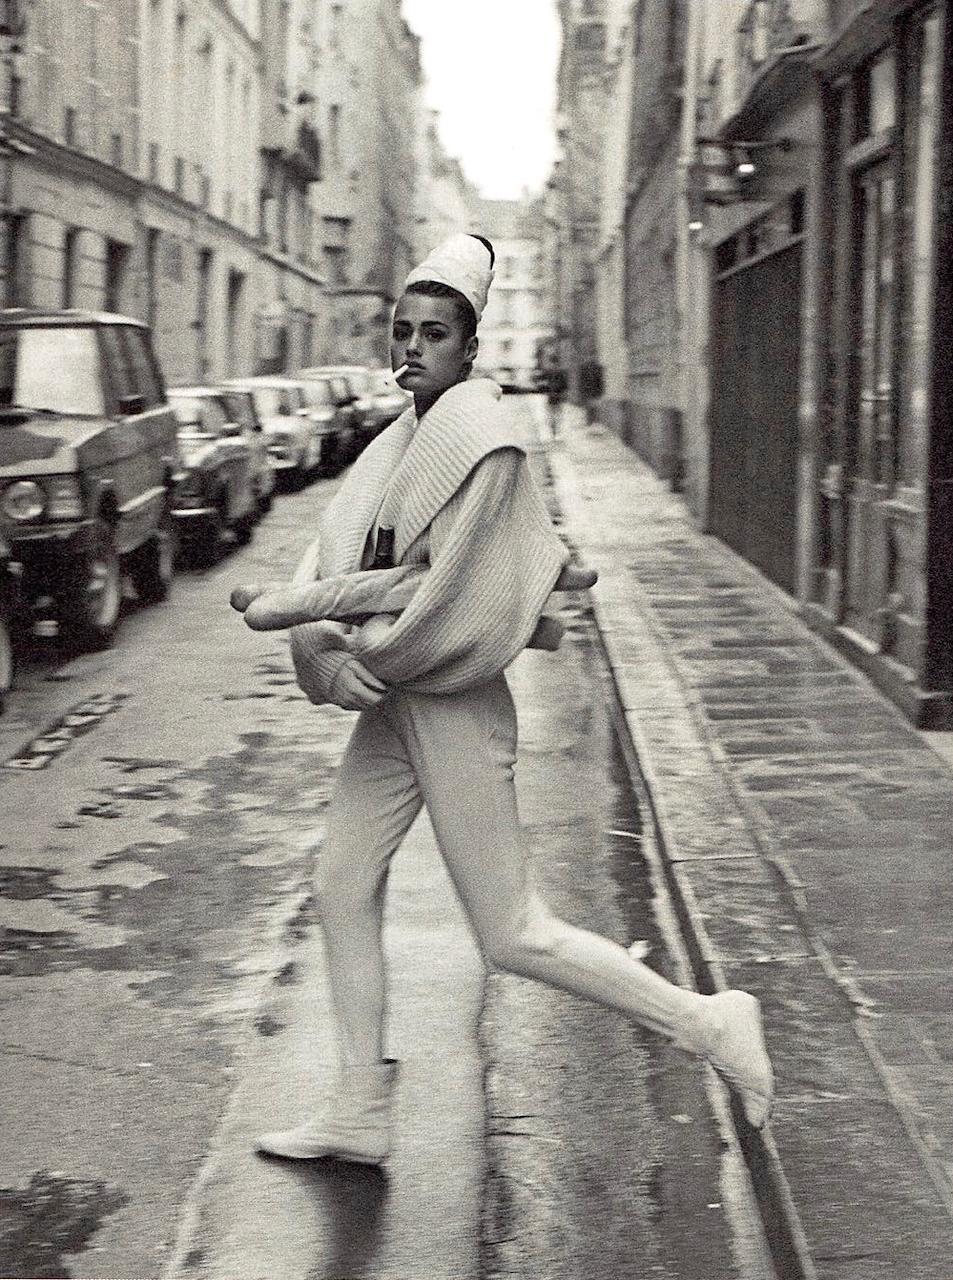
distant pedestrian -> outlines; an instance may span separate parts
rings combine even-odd
[[[516,716],[503,669],[530,643],[549,643],[554,634],[540,618],[551,590],[593,580],[571,565],[533,482],[522,445],[495,383],[469,377],[478,348],[477,328],[493,275],[493,248],[481,237],[452,236],[410,274],[392,320],[391,361],[415,403],[371,444],[350,471],[321,519],[319,534],[295,576],[301,587],[258,595],[253,612],[259,627],[316,619],[292,629],[292,654],[299,683],[312,701],[361,711],[338,774],[315,874],[315,903],[324,935],[340,1062],[336,1086],[324,1109],[304,1114],[298,1127],[260,1137],[260,1152],[299,1160],[327,1157],[377,1164],[390,1154],[397,1064],[385,1057],[386,978],[381,934],[384,895],[391,859],[424,803],[440,848],[487,964],[542,981],[609,1007],[709,1060],[738,1093],[750,1123],[760,1128],[771,1110],[773,1079],[756,998],[739,990],[706,996],[674,986],[642,963],[638,952],[566,923],[553,914],[534,881],[515,796]],[[374,611],[370,571],[381,574],[381,595],[412,582],[404,608],[378,623],[361,621]],[[333,579],[334,607],[314,606],[314,579]],[[349,614],[349,588],[361,586],[359,615]]]

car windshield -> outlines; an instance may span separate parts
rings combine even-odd
[[[202,404],[200,398],[189,396],[182,396],[170,391],[170,404],[177,420],[180,425],[198,430],[203,430],[203,419]]]
[[[331,391],[328,381],[310,378],[304,384],[306,396],[311,406],[322,407],[332,404]]]
[[[100,362],[96,331],[90,326],[57,326],[48,328],[34,327],[0,329],[0,407],[18,406],[77,416],[103,416],[105,409],[100,373]]]
[[[345,376],[355,395],[366,395],[370,389],[370,377],[368,372],[364,370],[347,370]]]
[[[225,391],[223,395],[231,420],[250,430],[255,430],[257,426],[253,404],[247,393],[234,391]]]
[[[256,407],[261,418],[293,415],[299,406],[295,401],[292,390],[284,387],[262,386],[255,386],[252,392]]]

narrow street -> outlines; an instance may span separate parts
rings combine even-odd
[[[403,1062],[396,1157],[385,1172],[327,1164],[290,1168],[252,1155],[254,1133],[297,1116],[328,1080],[334,1046],[319,940],[307,902],[310,860],[321,836],[321,813],[352,715],[309,705],[292,681],[283,637],[251,633],[227,606],[228,589],[238,581],[280,576],[294,561],[334,480],[279,499],[250,546],[206,571],[180,574],[169,605],[128,612],[115,649],[57,665],[51,654],[26,669],[0,729],[3,848],[3,1106],[6,1119],[0,1195],[0,1275],[15,1276],[265,1278],[634,1277],[769,1277],[742,1167],[718,1096],[698,1066],[612,1015],[522,980],[493,975],[488,984],[425,821],[418,822],[396,861],[388,907],[387,944],[393,967],[391,1053]],[[543,882],[560,912],[622,940],[647,939],[651,962],[678,976],[681,962],[643,850],[639,810],[621,769],[606,715],[608,688],[579,599],[563,609],[570,631],[558,655],[525,654],[511,673],[521,717],[520,800]],[[79,731],[42,769],[13,768],[29,742],[72,713]]]

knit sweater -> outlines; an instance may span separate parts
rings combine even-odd
[[[362,572],[369,535],[376,524],[394,528],[394,570],[378,570],[381,598],[412,581],[414,589],[400,615],[387,630],[358,628],[347,636],[346,647],[383,682],[422,692],[451,693],[488,681],[509,665],[531,638],[551,590],[570,556],[555,532],[531,476],[522,444],[500,402],[500,389],[489,380],[475,380],[451,387],[419,421],[412,407],[375,440],[357,460],[321,519],[318,533],[294,577],[302,586],[320,579],[350,574],[365,592],[371,575]],[[331,685],[349,654],[328,649],[328,628],[339,624],[323,622],[296,626],[291,630],[292,654],[299,682],[313,702],[331,701]]]

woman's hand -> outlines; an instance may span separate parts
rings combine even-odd
[[[360,711],[369,709],[377,705],[387,693],[387,686],[375,676],[356,658],[350,656],[342,665],[329,690],[331,700],[343,709]]]

